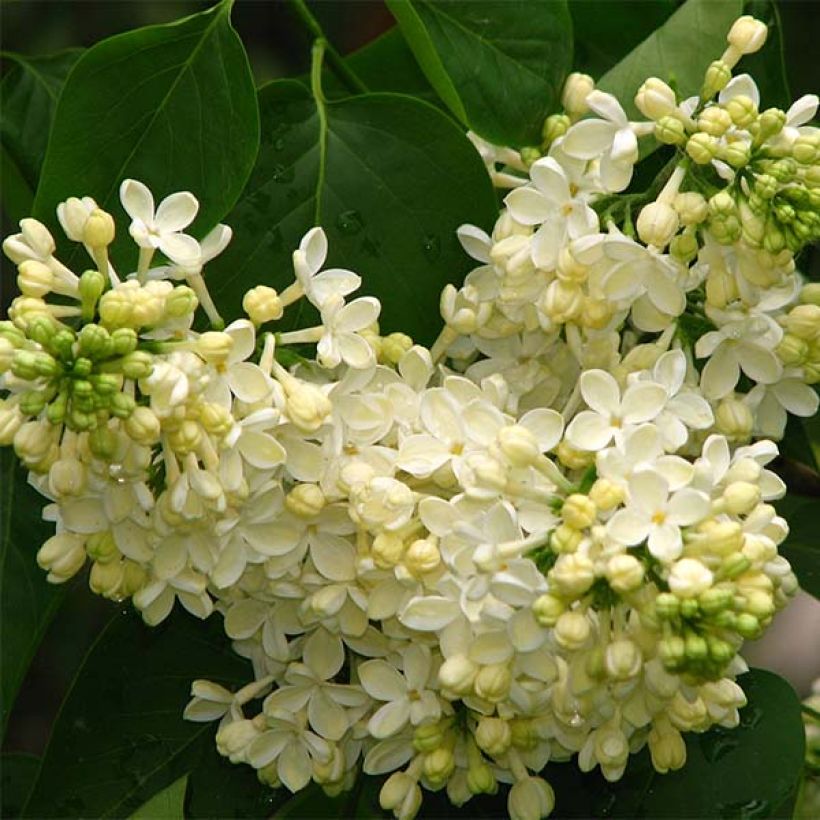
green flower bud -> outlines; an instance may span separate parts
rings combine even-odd
[[[688,659],[696,662],[704,660],[708,657],[709,649],[706,639],[699,635],[691,634],[685,639],[685,654]]]
[[[99,395],[106,396],[112,395],[120,390],[121,382],[119,377],[114,374],[92,374],[89,378],[94,388],[95,393]]]
[[[752,614],[743,612],[737,615],[735,621],[734,628],[743,638],[751,639],[759,636],[761,629],[759,620]]]
[[[723,147],[720,153],[721,158],[730,165],[735,168],[741,168],[748,164],[751,156],[751,149],[748,143],[742,140],[734,140]]]
[[[46,348],[50,348],[52,339],[57,332],[58,328],[57,324],[52,317],[46,314],[35,315],[28,323],[27,332],[29,338]]]
[[[87,270],[80,276],[79,285],[79,294],[84,307],[88,306],[92,310],[105,289],[106,279],[104,275],[100,272],[95,270]]]
[[[99,426],[89,434],[88,443],[92,453],[98,458],[105,460],[110,459],[114,454],[116,447],[116,437],[112,430],[106,426]]]
[[[732,121],[737,126],[743,128],[751,124],[757,118],[758,114],[757,106],[752,99],[744,95],[738,95],[727,101],[724,106]]]
[[[713,105],[705,109],[698,118],[697,123],[698,130],[715,137],[721,137],[732,125],[732,121],[728,112],[720,106]]]
[[[732,591],[724,587],[711,587],[699,595],[698,600],[699,607],[702,612],[707,615],[713,615],[725,609],[731,604],[732,598]]]
[[[542,130],[542,136],[543,140],[542,147],[546,149],[557,139],[566,133],[571,123],[570,118],[564,114],[552,114],[545,121]]]
[[[675,197],[673,204],[679,215],[681,223],[685,226],[694,226],[699,224],[707,218],[709,211],[708,205],[704,196],[698,192],[691,191],[680,193]]]
[[[10,321],[4,320],[0,322],[0,336],[6,339],[16,348],[22,346],[26,340],[25,334]]]
[[[58,425],[63,423],[66,413],[68,405],[68,392],[64,390],[56,395],[56,397],[48,406],[46,410],[46,417],[51,424]]]
[[[678,616],[680,603],[678,598],[672,593],[660,593],[655,600],[655,610],[658,617],[663,620],[670,620]]]
[[[190,287],[183,285],[174,288],[165,300],[165,314],[170,317],[179,318],[194,313],[198,305],[198,300],[196,295]]]
[[[533,613],[536,619],[541,625],[549,628],[553,627],[566,608],[566,604],[560,599],[547,593],[538,597],[533,604]]]
[[[739,219],[735,215],[711,220],[709,226],[711,232],[714,237],[720,244],[729,245],[733,244],[741,238],[742,232],[742,227]]]
[[[19,406],[22,413],[31,416],[38,416],[46,406],[46,397],[44,393],[40,391],[26,391],[21,397]]]
[[[780,184],[786,184],[792,181],[796,175],[798,166],[795,160],[790,157],[784,157],[770,164],[766,171],[777,180]]]
[[[658,645],[658,650],[661,661],[668,670],[673,670],[680,667],[686,656],[686,646],[683,638],[679,636],[671,636],[660,641]]]
[[[111,333],[112,353],[117,356],[125,356],[136,350],[138,339],[136,331],[131,328],[118,328]]]
[[[761,174],[756,176],[754,186],[754,191],[762,200],[771,200],[777,192],[778,188],[777,180],[771,174]]]
[[[685,127],[681,120],[671,115],[667,115],[660,118],[655,124],[654,133],[655,138],[661,143],[666,144],[682,145],[687,139]]]
[[[106,358],[111,352],[112,344],[110,335],[106,329],[100,325],[94,324],[86,324],[81,328],[78,339],[78,355],[93,359]]]
[[[726,557],[722,562],[717,574],[720,578],[731,579],[735,578],[747,571],[751,565],[750,560],[740,553],[736,553]]]
[[[78,409],[72,402],[72,406],[65,419],[66,424],[72,429],[78,432],[82,432],[93,429],[96,425],[96,416]]]
[[[59,327],[57,331],[51,339],[50,345],[50,349],[64,361],[70,361],[74,354],[73,347],[77,337],[71,329],[64,327]]]
[[[820,188],[820,164],[815,164],[806,169],[803,173],[803,180],[806,186],[813,190]]]
[[[771,221],[767,225],[767,229],[763,239],[763,247],[768,253],[777,254],[784,250],[786,246],[786,238],[783,232],[776,227]]]
[[[794,335],[786,333],[783,337],[776,350],[776,354],[787,367],[796,367],[802,365],[809,355],[809,346],[807,342]]]
[[[710,163],[717,154],[719,149],[719,142],[716,138],[702,132],[697,132],[690,137],[686,144],[686,152],[696,164],[705,165]]]
[[[542,155],[540,150],[536,147],[532,146],[525,146],[520,151],[521,160],[528,169],[535,161],[541,158]]]
[[[681,616],[687,619],[691,619],[697,617],[699,614],[699,610],[698,601],[694,598],[686,598],[680,601],[680,610]]]
[[[713,661],[722,666],[729,662],[734,657],[735,651],[733,647],[726,641],[710,634],[706,639],[708,647],[709,656]]]
[[[801,303],[808,304],[816,306],[820,306],[820,282],[806,283],[801,289],[799,297]]]
[[[99,208],[97,208],[90,213],[85,223],[83,231],[83,242],[91,248],[97,248],[106,247],[113,242],[115,234],[115,224],[112,216],[107,212]]]
[[[799,135],[792,146],[792,155],[797,162],[806,165],[810,165],[816,162],[820,156],[820,135],[813,133],[805,133]]]
[[[115,393],[111,398],[109,405],[112,415],[118,418],[124,419],[129,417],[134,410],[136,405],[135,400],[131,397],[123,393]]]
[[[723,215],[731,215],[735,213],[737,209],[737,204],[735,200],[728,190],[722,190],[711,197],[708,202],[709,211],[712,216]]]
[[[715,96],[719,91],[723,90],[731,79],[731,69],[728,64],[721,60],[716,60],[711,63],[706,72],[703,86],[700,95],[702,100],[708,100]]]
[[[124,376],[129,379],[141,379],[149,376],[153,368],[152,358],[151,355],[143,351],[133,351],[120,359],[121,369]]]
[[[761,142],[779,133],[786,123],[786,114],[782,110],[775,108],[769,108],[760,114],[758,121],[759,127],[758,138]]]

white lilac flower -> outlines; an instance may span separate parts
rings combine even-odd
[[[129,232],[141,249],[150,250],[158,249],[175,264],[185,266],[193,264],[201,255],[199,242],[181,232],[192,223],[199,209],[199,203],[190,192],[180,192],[169,195],[155,208],[154,198],[147,186],[136,180],[124,180],[120,188],[120,197],[124,210],[132,219]]]
[[[702,492],[689,488],[670,493],[666,479],[650,470],[633,473],[628,483],[628,505],[614,514],[607,525],[607,531],[614,540],[628,546],[635,546],[645,541],[651,554],[660,560],[666,562],[674,560],[680,555],[683,547],[681,528],[695,524],[702,520],[709,514],[710,506],[708,497]]]

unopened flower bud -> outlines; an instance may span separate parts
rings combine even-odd
[[[554,636],[557,643],[563,648],[569,650],[576,650],[582,647],[587,641],[591,632],[589,621],[584,613],[577,611],[569,611],[562,614],[558,619],[554,628]]]
[[[134,412],[126,419],[123,428],[130,438],[146,447],[151,447],[159,441],[160,431],[159,420],[153,410],[148,407],[134,407]]]
[[[655,725],[649,733],[648,742],[652,763],[655,770],[662,774],[672,770],[678,770],[684,766],[686,759],[686,746],[682,736],[678,731],[667,723],[667,727],[662,732]]]
[[[509,793],[508,800],[508,812],[511,820],[540,820],[551,814],[555,805],[555,798],[553,789],[546,781],[539,777],[529,776],[514,783]]]
[[[588,110],[586,102],[587,96],[594,90],[595,86],[593,78],[585,73],[573,72],[566,78],[562,93],[562,104],[564,111],[574,119],[578,118]]]
[[[540,625],[547,627],[553,627],[558,619],[566,611],[566,604],[560,599],[547,593],[540,596],[535,600],[532,607],[534,616]]]
[[[332,403],[320,388],[305,382],[301,382],[287,389],[286,413],[291,422],[303,432],[311,433],[315,432],[321,427],[332,411]]]
[[[671,145],[683,145],[687,140],[686,130],[682,121],[677,117],[670,115],[662,117],[656,121],[654,131],[655,138],[661,143]]]
[[[761,629],[759,619],[750,613],[743,612],[737,615],[734,625],[734,629],[743,637],[749,639],[753,639],[760,636]]]
[[[706,133],[714,137],[721,137],[732,125],[732,121],[730,116],[726,110],[720,106],[713,105],[707,108],[699,115],[697,123],[698,130]]]
[[[567,524],[562,524],[553,531],[550,537],[550,547],[554,552],[562,554],[569,554],[575,552],[583,539],[582,533],[577,529]]]
[[[417,751],[426,753],[432,751],[442,745],[444,741],[444,732],[441,723],[427,723],[416,727],[414,731],[413,742],[413,746]]]
[[[499,663],[483,666],[476,676],[474,683],[474,690],[477,696],[485,700],[495,703],[505,699],[508,695],[512,679],[511,672],[506,664]]]
[[[197,340],[196,347],[197,354],[205,361],[216,366],[224,365],[234,346],[234,339],[230,334],[218,331],[208,331],[201,334]]]
[[[572,494],[565,500],[561,510],[561,517],[568,526],[577,530],[582,530],[592,525],[597,520],[597,508],[594,502],[588,496],[580,494]]]
[[[674,198],[673,204],[679,216],[681,224],[685,226],[694,226],[699,224],[705,220],[708,214],[708,205],[703,195],[697,192],[692,191],[680,193]]]
[[[474,734],[476,742],[481,750],[491,756],[495,757],[505,753],[512,743],[512,731],[508,721],[500,718],[488,717],[482,717],[479,722]]]
[[[54,282],[54,277],[50,268],[38,260],[28,259],[19,264],[17,282],[21,292],[26,296],[41,298],[51,292]]]
[[[84,492],[86,485],[86,469],[77,459],[60,459],[53,464],[49,471],[49,488],[55,496],[77,496]]]
[[[557,454],[561,463],[570,469],[576,470],[585,468],[595,461],[595,453],[590,451],[583,451],[573,448],[566,440],[562,440],[559,444],[557,450]]]
[[[768,30],[766,25],[750,15],[744,15],[735,20],[727,36],[727,42],[742,55],[748,55],[756,52],[761,49],[766,40]]]
[[[644,566],[635,556],[628,554],[615,555],[607,562],[606,573],[607,579],[611,588],[618,593],[625,593],[633,591],[639,588],[643,581],[644,575]]]
[[[704,101],[712,98],[720,91],[724,89],[731,79],[731,66],[727,64],[724,60],[716,60],[711,63],[707,69],[700,96]]]
[[[115,234],[115,224],[112,216],[104,210],[97,208],[90,213],[85,223],[83,230],[83,242],[91,248],[97,248],[106,247],[113,242]],[[107,270],[103,273],[107,274]]]
[[[716,429],[732,441],[741,441],[747,439],[751,434],[754,422],[752,412],[747,404],[731,396],[720,401],[715,413]]]
[[[690,558],[684,558],[675,562],[670,572],[668,581],[670,590],[679,598],[694,598],[712,586],[714,579],[712,572],[699,560]]]
[[[637,675],[641,670],[643,659],[640,649],[633,641],[626,639],[612,641],[607,647],[604,658],[604,663],[607,675],[613,680],[627,680]]]
[[[399,362],[403,357],[413,346],[413,339],[405,333],[395,332],[381,339],[380,356],[380,361],[392,366],[397,366]]]
[[[502,452],[513,467],[525,467],[530,465],[540,456],[540,449],[533,433],[521,425],[511,425],[501,429],[498,434],[498,444]]]
[[[51,583],[63,583],[75,575],[85,563],[86,555],[83,536],[67,532],[63,532],[55,535],[46,540],[37,552],[37,563],[43,569],[48,571],[47,580]]]
[[[544,123],[542,130],[543,146],[548,147],[556,140],[564,135],[570,127],[571,123],[569,116],[562,114],[554,114],[547,117]]]
[[[442,784],[446,782],[455,769],[455,760],[452,751],[445,746],[442,746],[427,754],[424,759],[424,774],[430,780],[432,784]]]
[[[667,246],[677,231],[679,223],[678,214],[672,206],[664,202],[656,201],[645,206],[639,214],[636,226],[640,240],[661,250]]]
[[[550,583],[555,585],[559,593],[571,598],[579,597],[590,588],[595,579],[595,570],[593,562],[586,556],[576,553],[560,555],[558,559],[548,575]]]
[[[417,539],[408,548],[403,558],[403,562],[408,571],[417,576],[434,570],[441,564],[441,558],[440,553],[435,543],[429,539]]]
[[[676,259],[686,264],[692,261],[697,255],[700,247],[695,233],[691,231],[686,231],[675,236],[671,241],[669,247],[670,254]]]
[[[560,324],[571,321],[579,316],[584,304],[584,297],[583,290],[576,284],[557,279],[548,286],[539,302],[538,306],[541,312],[555,322]]]
[[[820,306],[813,304],[802,304],[793,308],[785,318],[785,325],[787,332],[801,339],[811,342],[820,335]]]
[[[319,514],[326,505],[326,497],[318,484],[302,483],[294,487],[285,497],[285,505],[289,512],[301,518],[308,519],[312,518]]]
[[[195,312],[198,305],[198,299],[195,293],[190,287],[184,285],[180,285],[175,287],[165,300],[165,316],[172,318],[180,318],[192,315]]]
[[[711,136],[702,132],[697,132],[690,137],[686,144],[686,152],[696,164],[705,165],[710,163],[717,154],[720,146],[717,138]]]
[[[276,290],[263,284],[250,289],[245,293],[242,303],[243,309],[254,324],[259,325],[280,319],[283,314],[283,306]]]
[[[761,495],[760,489],[757,485],[742,481],[736,481],[728,485],[721,496],[727,512],[732,515],[745,515],[751,511],[760,501]]]
[[[674,91],[663,81],[655,77],[649,77],[640,87],[635,98],[635,105],[647,119],[657,120],[676,111],[677,105]]]
[[[478,666],[463,655],[457,655],[446,659],[439,670],[439,682],[442,688],[459,695],[471,692],[478,673]]]
[[[736,126],[743,128],[751,124],[757,118],[758,114],[757,106],[752,99],[744,95],[739,95],[729,99],[724,105],[725,109]]]

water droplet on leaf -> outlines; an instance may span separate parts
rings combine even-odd
[[[440,239],[436,236],[431,234],[425,236],[422,243],[422,249],[425,256],[431,262],[439,258],[441,251],[441,244]]]
[[[354,210],[348,210],[343,212],[337,217],[336,226],[342,234],[351,235],[355,235],[361,231],[364,225],[360,213]]]

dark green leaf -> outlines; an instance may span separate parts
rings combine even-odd
[[[41,516],[46,500],[28,484],[25,473],[10,448],[0,448],[0,511],[2,518],[0,549],[0,685],[2,697],[2,727],[4,732],[11,708],[35,651],[47,626],[63,599],[64,587],[49,584],[44,573],[36,563],[35,557],[39,546],[54,532],[53,524],[43,522]]]
[[[183,808],[189,775],[185,775],[157,793],[130,815],[130,820],[184,820]]]
[[[364,83],[370,91],[384,91],[402,93],[417,97],[440,107],[442,102],[424,75],[404,39],[398,27],[393,27],[379,37],[345,58],[350,67]]]
[[[82,53],[82,49],[71,49],[57,54],[41,57],[32,57],[4,52],[2,58],[12,64],[0,84],[0,97],[3,103],[0,113],[0,142],[13,159],[21,175],[34,191],[36,187],[40,170],[46,150],[52,119],[62,87],[69,72]]]
[[[742,12],[743,0],[687,0],[664,24],[600,79],[598,86],[618,98],[630,118],[644,119],[634,105],[635,93],[646,78],[653,76],[674,84],[679,95],[684,98],[699,93],[706,69],[710,63],[720,57],[726,46],[726,35],[732,23]]]
[[[36,756],[22,753],[4,753],[0,758],[0,815],[5,818],[11,818],[19,816],[37,772],[40,762]]]
[[[454,0],[386,0],[426,77],[454,114],[466,125],[486,139],[499,144],[517,146],[539,144],[544,118],[557,109],[562,83],[572,64],[572,30],[570,17],[565,0],[476,0],[469,2]]]
[[[290,80],[271,83],[259,91],[264,134],[258,162],[242,200],[226,220],[234,229],[234,241],[208,268],[210,288],[225,317],[237,315],[245,288],[262,283],[281,288],[293,280],[291,256],[304,233],[316,224],[327,230],[330,252],[328,266],[349,267],[364,277],[364,291],[383,300],[382,330],[403,330],[422,343],[432,342],[441,326],[438,309],[439,291],[446,281],[459,282],[471,265],[455,237],[456,227],[467,221],[489,229],[497,213],[493,191],[479,155],[457,126],[437,109],[409,97],[390,94],[369,94],[327,104],[326,145],[321,141],[322,127],[316,104],[304,86]]]
[[[232,652],[217,616],[203,623],[179,612],[157,628],[147,628],[134,613],[116,614],[104,627],[82,663],[57,717],[25,814],[34,817],[124,817],[157,792],[190,771],[201,756],[204,745],[214,745],[215,725],[184,722],[182,715],[193,679],[206,678],[234,688],[251,678],[250,666]]]
[[[215,8],[173,24],[146,27],[104,40],[83,54],[71,74],[60,97],[35,202],[35,216],[52,223],[55,206],[70,195],[91,195],[103,209],[117,208],[119,184],[126,177],[144,181],[158,198],[179,190],[190,190],[202,203],[192,232],[199,235],[211,228],[235,203],[253,166],[259,139],[258,115],[254,85],[243,46],[230,24],[231,1],[227,0]],[[136,254],[126,232],[121,229],[117,244]]]
[[[575,43],[573,69],[587,73],[597,78],[613,67],[618,61],[661,26],[679,5],[678,0],[570,0],[569,7],[571,13]]]
[[[818,534],[818,510],[820,510],[820,498],[797,495],[791,492],[776,504],[779,514],[785,517],[789,525],[789,535],[778,549],[790,562],[802,588],[817,598],[820,598],[820,534]]]

